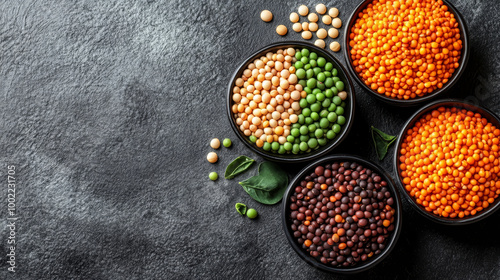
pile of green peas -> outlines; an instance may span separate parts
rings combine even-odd
[[[296,69],[295,73],[307,96],[299,101],[301,111],[298,115],[298,121],[291,126],[290,135],[287,136],[287,142],[280,144],[277,142],[269,143],[265,142],[262,148],[267,151],[273,151],[280,154],[291,153],[295,154],[306,153],[325,145],[336,137],[341,131],[342,126],[346,123],[345,110],[347,93],[343,91],[345,87],[344,83],[338,76],[338,71],[331,62],[327,62],[325,58],[305,48],[295,53],[296,62],[293,64]],[[254,142],[251,135],[250,140]]]

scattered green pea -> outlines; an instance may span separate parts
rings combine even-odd
[[[247,217],[251,219],[253,219],[257,217],[258,213],[255,209],[251,208],[249,208],[246,212]]]
[[[223,146],[227,148],[231,146],[232,145],[232,141],[228,138],[225,138],[223,141]]]
[[[218,178],[218,174],[215,172],[210,172],[209,175],[209,179],[213,181],[217,180]]]

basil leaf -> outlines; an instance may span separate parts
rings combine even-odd
[[[389,135],[376,128],[372,126],[371,127],[371,131],[372,137],[376,151],[377,154],[379,158],[379,160],[382,160],[386,155],[389,147],[397,138],[397,136],[395,136]]]
[[[228,165],[225,172],[225,175],[224,175],[226,179],[231,179],[235,177],[237,175],[244,172],[245,171],[256,161],[246,156],[239,156]]]
[[[240,215],[245,215],[247,210],[247,206],[245,204],[241,203],[237,203],[236,202],[235,207],[237,211]]]
[[[259,174],[239,183],[248,194],[255,200],[264,204],[275,204],[281,200],[288,184],[288,175],[276,164],[269,162],[264,162],[259,165]]]

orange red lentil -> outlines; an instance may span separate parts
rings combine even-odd
[[[446,5],[440,0],[375,0],[362,11],[350,31],[349,38],[350,53],[354,69],[367,86],[380,94],[391,98],[404,99],[409,99],[423,96],[437,89],[442,88],[459,66],[462,47],[462,42],[457,21]]]
[[[427,211],[443,217],[458,218],[475,215],[493,203],[500,193],[500,172],[499,149],[500,129],[490,123],[478,113],[462,109],[441,107],[423,116],[415,125],[407,131],[399,152],[399,170],[403,184],[408,193]]]

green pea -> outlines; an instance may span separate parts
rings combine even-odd
[[[262,148],[263,148],[263,150],[267,151],[271,150],[271,144],[268,142],[264,142],[264,144]]]
[[[292,128],[298,128],[296,129],[300,128],[300,124],[298,123],[294,123],[293,125],[292,123]]]
[[[305,117],[305,124],[308,125],[312,123],[313,123],[313,119],[310,117]]]
[[[335,67],[332,71],[332,75],[335,76],[339,75],[338,74],[338,71]]]
[[[328,61],[325,65],[325,67],[324,67],[326,71],[331,71],[333,68],[333,64],[329,62]],[[296,59],[301,59],[299,58],[298,58]]]
[[[322,92],[319,88],[315,88],[312,92],[313,94],[317,95],[317,94]]]
[[[337,121],[337,117],[338,117],[336,113],[334,112],[330,112],[327,117],[327,119],[328,121],[333,123]]]
[[[322,109],[324,110],[321,110],[319,115],[320,115],[321,118],[325,118],[327,117],[329,113],[327,109]]]
[[[311,109],[309,108],[304,108],[302,111],[302,115],[304,115],[304,117],[309,117],[311,113]]]
[[[299,130],[301,135],[305,135],[309,133],[308,127],[306,125],[302,125],[304,126],[301,126],[300,130]]]
[[[316,97],[317,101],[322,102],[324,100],[325,100],[326,97],[325,96],[322,92],[320,92],[316,94]]]
[[[320,117],[317,112],[312,112],[311,115],[311,119],[315,121],[319,119]]]
[[[307,143],[305,142],[301,142],[299,145],[300,150],[303,151],[307,151],[309,148]]]
[[[308,106],[308,103],[306,99],[300,99],[299,104],[301,108],[304,108]]]
[[[284,149],[284,145],[279,145],[278,153],[281,154],[285,154],[286,152],[285,147]]]
[[[329,99],[325,99],[322,103],[322,107],[324,108],[328,108],[331,104],[331,100]]]
[[[306,78],[309,79],[313,77],[314,75],[314,71],[311,69],[307,69],[306,72]]]
[[[342,104],[341,102],[340,106],[345,107],[346,107],[346,105],[345,101],[342,101]]]
[[[308,104],[312,104],[316,102],[316,96],[313,94],[308,94],[306,97],[307,102]]]
[[[332,76],[331,72],[326,71],[324,72],[323,72],[326,77],[331,77]]]
[[[249,140],[253,143],[255,143],[257,141],[257,137],[253,135],[252,134],[249,138]]]
[[[307,80],[307,87],[311,88],[312,89],[316,87],[317,82],[315,78],[311,78]]]
[[[335,87],[340,91],[344,90],[344,83],[342,81],[338,81],[335,83]]]
[[[329,119],[323,118],[320,121],[320,127],[323,128],[328,128],[330,124],[331,123],[327,120]]]
[[[302,56],[309,56],[310,55],[310,51],[306,48],[303,48],[301,51]]]
[[[298,128],[292,128],[292,130],[290,132],[292,137],[298,137],[300,134],[300,132]]]
[[[258,215],[258,213],[255,209],[251,208],[247,210],[246,213],[247,217],[251,219],[255,219]]]
[[[336,87],[332,87],[331,90],[333,91],[334,95],[337,95],[339,91],[338,90]]]
[[[323,82],[325,81],[326,77],[324,73],[319,73],[317,76],[317,80]]]
[[[296,73],[297,78],[301,79],[305,78],[306,75],[306,71],[304,69],[300,69],[296,67],[297,69],[295,75]]]
[[[321,69],[322,68],[316,67],[314,68],[313,69],[314,73],[316,76],[320,73],[322,72]]]
[[[318,81],[317,83],[317,87],[322,90],[326,89],[325,88],[325,84],[322,82]]]
[[[309,147],[309,148],[313,149],[317,147],[318,143],[316,138],[311,138],[307,143],[307,144]]]
[[[232,145],[232,141],[228,138],[225,138],[223,141],[223,146],[227,148],[231,146]]]
[[[314,132],[317,128],[315,124],[310,124],[308,127],[308,131],[310,132]]]
[[[298,61],[299,60],[302,58],[302,53],[300,52],[296,52],[295,57]]]
[[[301,60],[299,60],[295,62],[294,67],[297,69],[299,69],[304,70],[302,69],[304,65],[302,61],[301,63]]]
[[[311,104],[310,109],[313,112],[319,112],[321,109],[321,104],[319,102],[315,102],[317,103]]]
[[[340,78],[338,77],[334,77],[332,78],[335,84],[337,82],[340,81]]]
[[[299,143],[295,143],[294,145],[293,143],[292,152],[294,154],[298,154],[300,152]]]
[[[312,59],[310,59],[309,63],[312,67],[316,67],[317,65],[317,64],[316,60]]]
[[[319,138],[321,139],[318,139],[318,144],[321,146],[323,146],[327,144],[327,139],[323,138]]]
[[[335,112],[336,112],[337,116],[338,114],[339,116],[344,114],[344,108],[340,106],[338,106]]]
[[[324,67],[326,63],[326,59],[322,57],[318,57],[317,62],[319,67]]]
[[[344,125],[346,122],[346,118],[343,116],[339,116],[337,122],[339,125]]]
[[[330,139],[334,139],[336,137],[336,133],[334,131],[330,130],[329,130],[326,135],[326,138],[332,140]]]
[[[326,87],[329,88],[333,87],[334,83],[332,78],[329,77],[325,79],[325,83],[324,81]]]
[[[296,138],[292,135],[288,135],[287,138],[286,137],[288,143],[293,143],[293,142],[295,139]]]
[[[272,150],[276,151],[279,150],[280,145],[279,144],[278,142],[273,142],[271,145]]]
[[[326,89],[325,92],[325,96],[328,98],[332,98],[334,94],[333,93],[332,89],[328,88],[330,89]],[[325,84],[326,86],[326,83]]]
[[[287,142],[283,144],[284,149],[287,151],[291,151],[293,146],[290,142]]]
[[[299,138],[299,143],[302,142],[307,142],[309,139],[310,138],[309,135],[301,135]]]
[[[308,136],[310,137],[308,138],[315,138],[315,136],[314,132],[310,132]]]
[[[333,98],[333,103],[336,105],[340,105],[342,101],[340,97],[336,96],[334,97]]]
[[[305,118],[301,113],[298,117],[298,121],[300,125],[304,124],[305,122]]]
[[[315,131],[315,137],[317,138],[321,138],[325,135],[324,134],[323,130],[318,129],[318,130]]]
[[[333,103],[331,103],[328,109],[329,112],[335,112],[337,106]]]
[[[311,59],[315,59],[315,61],[318,57],[318,56],[315,52],[311,52],[309,55],[309,56]]]
[[[300,144],[300,137],[299,137],[294,140],[294,144]]]
[[[299,80],[299,84],[303,87],[307,86],[306,85],[306,80]]]
[[[303,56],[300,60],[303,64],[308,64],[309,63],[309,59],[307,57]]]
[[[341,126],[338,124],[334,124],[332,128],[333,130],[333,132],[338,133],[341,131]]]
[[[218,174],[215,172],[210,172],[209,175],[209,179],[213,181],[217,180],[218,178]]]

